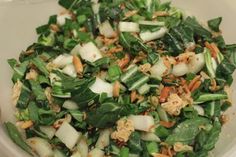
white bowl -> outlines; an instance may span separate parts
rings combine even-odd
[[[11,71],[6,60],[9,58],[14,58],[18,57],[19,53],[36,40],[35,28],[47,22],[49,15],[56,14],[60,10],[56,0],[15,0],[11,2],[11,0],[0,0],[0,64],[1,62],[0,71],[0,85],[1,89],[0,93],[1,121],[14,121],[14,108],[11,103],[11,89],[12,85],[11,80]],[[221,1],[211,0],[175,0],[173,3],[177,6],[186,10],[204,21],[211,18],[219,16],[223,16],[222,30],[228,44],[229,43],[236,42],[236,37],[235,33],[236,23],[235,19],[236,15],[236,1],[228,0]],[[234,111],[236,108],[234,105],[227,113],[230,117],[230,121],[223,127],[223,131],[216,148],[213,152],[215,157],[236,157],[236,135],[235,137],[236,127]],[[2,125],[0,125],[0,156],[5,157],[26,157],[27,155],[23,151],[13,144],[4,131]],[[236,88],[235,82],[232,88]],[[233,98],[236,94],[233,90]]]

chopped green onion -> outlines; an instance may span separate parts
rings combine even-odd
[[[33,59],[32,58],[32,63],[46,76],[50,75],[49,74],[48,70],[46,68],[46,64],[43,60],[38,57],[37,57]]]
[[[159,148],[157,143],[155,142],[151,142],[146,145],[146,146],[149,154],[152,155],[159,152]]]
[[[129,68],[128,68],[127,72],[126,72],[120,76],[122,77],[120,78],[122,82],[125,82],[130,78],[138,71],[138,68],[135,64],[134,66],[132,66]]]
[[[145,84],[140,87],[138,89],[139,94],[143,95],[148,93],[150,90],[150,86],[147,84]]]
[[[211,54],[210,52],[206,47],[204,51],[204,56],[205,60],[208,73],[210,76],[210,77],[215,78],[215,71],[213,65],[213,57],[212,59]]]
[[[129,149],[130,148],[125,147],[121,148],[119,157],[129,157]]]
[[[119,79],[120,76],[122,72],[121,71],[120,67],[117,65],[112,65],[114,66],[110,66],[108,70],[108,80],[112,81],[112,82],[118,79]]]
[[[201,94],[195,101],[194,99],[194,104],[201,104],[208,101],[212,101],[226,99],[228,98],[227,94]]]

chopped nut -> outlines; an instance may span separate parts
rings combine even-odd
[[[160,95],[160,101],[161,103],[165,102],[169,95],[171,90],[171,87],[167,87],[167,86],[163,88],[162,89]]]
[[[29,70],[31,71],[26,74],[26,79],[29,80],[37,80],[38,74],[36,70],[32,69]]]
[[[59,26],[55,24],[51,24],[50,27],[50,29],[54,32],[59,32],[60,30]]]
[[[156,11],[158,12],[154,12],[152,17],[153,19],[157,17],[169,16],[169,13],[165,11]]]
[[[126,52],[125,57],[118,61],[118,66],[122,69],[123,69],[127,66],[130,61],[130,58],[129,53],[128,55]]]
[[[151,96],[150,100],[152,105],[156,107],[157,106],[159,105],[159,100],[157,96]]]
[[[80,75],[83,73],[83,65],[80,59],[77,55],[73,55],[73,63],[77,73]]]
[[[133,131],[134,133],[134,129],[133,122],[131,120],[127,119],[121,119],[117,121],[117,130],[115,131],[111,134],[111,138],[117,140],[121,142],[126,142],[128,141],[130,136]]]
[[[196,82],[200,80],[202,78],[200,77],[202,76],[198,75],[192,80],[191,81],[188,86],[189,90],[191,90]]]
[[[21,81],[20,80],[16,80],[18,81],[14,84],[13,88],[12,99],[13,105],[16,105],[19,99],[23,85]]]
[[[31,127],[32,125],[33,127],[33,123],[30,119],[29,121],[24,121],[21,125],[20,127],[23,129],[27,129]]]
[[[51,104],[53,103],[53,98],[51,94],[52,92],[52,88],[51,87],[47,87],[44,92],[47,99],[50,105]]]
[[[176,152],[189,151],[193,151],[193,147],[189,146],[190,145],[185,145],[179,142],[178,142],[174,144],[174,149]]]
[[[122,19],[126,19],[138,13],[138,10],[131,10],[133,11],[129,11],[125,13],[125,18]]]
[[[160,121],[160,125],[166,127],[166,128],[170,128],[174,126],[176,122],[173,121],[173,122]]]
[[[137,94],[136,90],[133,90],[131,93],[130,97],[131,99],[131,103],[133,103],[137,98]]]
[[[119,97],[120,91],[120,85],[119,81],[115,81],[113,88],[113,97]]]
[[[139,70],[144,73],[145,73],[149,72],[151,68],[151,64],[150,63],[146,63],[144,64],[139,66]]]

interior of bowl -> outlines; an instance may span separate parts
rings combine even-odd
[[[19,53],[23,50],[36,39],[35,28],[47,21],[49,15],[58,13],[59,7],[56,0],[51,0],[49,1],[37,1],[41,3],[10,3],[4,4],[0,3],[0,44],[1,42],[0,51],[0,86],[2,89],[0,96],[1,121],[14,121],[14,107],[11,103],[11,89],[12,85],[11,80],[11,71],[6,60],[9,58],[14,58],[18,57]],[[232,17],[236,17],[236,1],[226,0],[222,1],[208,0],[175,0],[173,4],[196,16],[204,21],[211,18],[219,16],[223,16],[222,30],[228,44],[230,43],[236,42],[236,37],[234,34],[234,28],[236,28],[236,23]],[[236,156],[236,151],[234,154],[234,149],[236,146],[236,139],[234,135],[236,131],[236,125],[234,121],[236,117],[234,113],[235,107],[234,105],[226,114],[230,116],[230,120],[223,128],[223,132],[221,135],[220,139],[214,152],[214,157],[221,157],[225,156],[230,157]],[[1,156],[13,156],[26,157],[27,155],[11,142],[5,133],[1,125],[0,130],[0,148]],[[236,92],[233,90],[232,97],[236,96]],[[236,88],[236,83],[234,82],[232,89]]]

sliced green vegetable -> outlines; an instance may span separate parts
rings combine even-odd
[[[40,86],[39,82],[34,80],[29,80],[32,90],[33,94],[34,92],[34,96],[35,96],[37,101],[45,101],[47,99],[45,93],[44,94],[44,89]]]
[[[29,104],[28,108],[29,112],[29,116],[32,121],[37,123],[38,121],[39,123],[39,116],[38,109],[39,109],[35,102],[32,102],[32,100]]]
[[[149,144],[148,142],[146,146],[149,154],[150,155],[152,155],[159,152],[159,147],[157,143],[155,142],[150,142]]]
[[[125,147],[121,148],[121,149],[119,157],[129,157],[129,148]]]
[[[210,123],[208,119],[200,117],[197,117],[197,118],[186,120],[181,123],[174,129],[172,134],[171,134],[167,137],[166,142],[170,144],[175,144],[173,143],[180,142],[186,144],[190,144],[194,140],[197,135],[201,130],[200,131],[200,126],[202,126],[206,125]]]
[[[129,141],[128,142],[128,147],[130,148],[130,152],[135,153],[140,153],[143,149],[141,145],[141,138],[139,133],[137,132],[133,132],[130,137]]]
[[[117,78],[118,80],[122,72],[121,71],[120,67],[117,65],[112,65],[114,66],[110,66],[108,70],[108,80],[113,81],[117,80]]]
[[[32,153],[31,149],[24,141],[24,140],[15,126],[15,125],[10,122],[7,122],[4,124],[7,130],[8,134],[13,141],[14,142],[20,147],[27,152],[32,155]]]
[[[224,94],[211,94],[205,93],[207,94],[201,94],[195,101],[194,99],[194,104],[200,104],[205,102],[219,100],[223,100],[228,98],[227,94],[223,93]]]
[[[128,71],[121,75],[121,78],[120,78],[122,82],[125,82],[130,78],[135,75],[135,73],[138,71],[138,67],[136,66],[132,66],[127,70]]]
[[[16,107],[22,109],[28,108],[27,107],[29,102],[31,98],[31,92],[24,84],[22,88],[21,87],[21,92],[18,100],[17,103]]]
[[[33,59],[32,58],[32,63],[46,76],[50,75],[49,74],[49,73],[46,67],[46,64],[41,58],[37,57]]]
[[[211,57],[211,53],[210,52],[206,47],[204,51],[204,56],[206,63],[207,70],[210,77],[215,78],[215,74],[216,76],[215,71],[215,70],[213,66],[214,63],[213,62],[214,59]]]
[[[185,24],[191,28],[192,30],[193,28],[194,34],[195,35],[202,37],[206,39],[210,39],[212,35],[211,34],[210,32],[201,25],[200,25],[196,19],[197,18],[191,17],[187,17],[184,22],[184,24]]]
[[[205,112],[206,115],[212,117],[217,116],[215,117],[219,117],[221,113],[221,102],[219,101],[211,101],[203,105],[206,107],[204,108]]]
[[[167,33],[166,33],[164,37],[164,42],[169,49],[168,49],[171,53],[173,56],[177,56],[178,55],[184,51],[183,48],[183,46],[181,44],[173,34]]]
[[[127,105],[120,105],[114,102],[108,102],[104,103],[99,107],[95,110],[88,112],[87,122],[91,125],[98,128],[103,128],[108,127],[114,125],[117,120],[121,117],[126,115],[130,113],[129,112],[126,106]]]
[[[222,17],[219,17],[212,19],[208,21],[208,25],[213,31],[218,32],[220,31],[219,27],[222,21]]]

